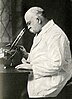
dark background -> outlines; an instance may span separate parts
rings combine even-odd
[[[23,19],[25,13],[30,7],[37,6],[42,7],[47,13],[49,19],[53,19],[55,22],[56,23],[64,30],[68,37],[71,43],[71,47],[72,45],[72,26],[71,28],[72,24],[72,1],[70,0],[12,0],[12,26],[13,40],[15,39],[18,34],[25,25],[24,17]],[[34,35],[30,33],[27,31],[22,38],[20,42],[20,43],[24,45],[24,47],[28,50],[26,51],[30,51],[30,50],[32,43]]]

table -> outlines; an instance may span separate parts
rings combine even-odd
[[[0,69],[0,99],[21,99],[21,95],[24,90],[27,91],[27,83],[29,71],[25,70],[17,70],[13,68],[3,69],[4,68]]]

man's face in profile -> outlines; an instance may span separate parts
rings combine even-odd
[[[27,13],[25,16],[25,20],[28,27],[29,31],[35,34],[41,31],[41,24],[39,23],[39,19],[38,18],[35,14],[30,12],[31,13]]]

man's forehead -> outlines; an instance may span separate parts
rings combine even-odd
[[[27,19],[32,16],[32,13],[26,13],[25,15],[25,19]]]

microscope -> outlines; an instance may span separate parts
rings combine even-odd
[[[9,50],[5,51],[4,52],[4,60],[5,58],[4,65],[4,69],[11,68],[13,68],[17,65],[22,63],[21,60],[23,56],[21,51],[20,50],[19,45],[18,47],[18,43],[24,34],[26,30],[26,28],[23,28],[16,38],[13,42],[12,44],[9,44],[5,46],[10,47]]]

